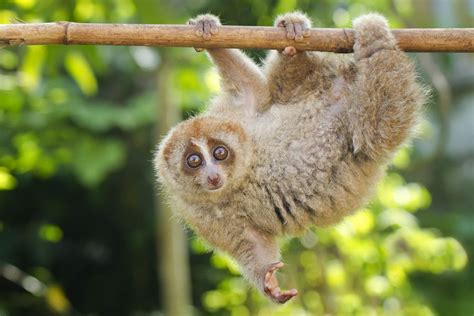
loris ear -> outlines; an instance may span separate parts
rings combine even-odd
[[[180,165],[181,158],[181,154],[184,150],[185,146],[184,140],[184,131],[180,127],[181,123],[171,129],[165,137],[161,141],[155,154],[154,161],[154,166],[159,175],[163,176],[162,171],[172,166]]]
[[[216,65],[221,78],[221,85],[224,93],[229,94],[231,97],[236,98],[236,104],[241,104],[257,111],[261,111],[266,108],[270,101],[270,95],[266,79],[260,68],[247,56],[239,50],[235,49],[208,49],[208,53],[212,61]]]

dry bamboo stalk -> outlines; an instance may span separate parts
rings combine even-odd
[[[299,42],[287,39],[284,30],[275,27],[233,26],[221,26],[218,33],[208,40],[204,40],[196,35],[193,26],[185,25],[116,24],[81,23],[67,22],[55,23],[17,24],[0,25],[0,45],[10,46],[15,45],[69,44],[148,46],[165,46],[215,48],[240,48],[281,49],[287,46],[291,45],[300,50],[313,50],[343,53],[351,52],[354,39],[354,33],[353,29],[313,28],[310,32],[310,36]],[[440,28],[436,29],[394,29],[393,32],[397,39],[402,50],[412,52],[474,52],[474,28]]]

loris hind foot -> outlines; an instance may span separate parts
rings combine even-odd
[[[389,28],[387,20],[382,16],[375,13],[364,15],[357,18],[353,21],[353,25],[355,32],[354,56],[356,60],[358,60],[369,57],[380,50],[394,50],[397,48],[395,39]]]

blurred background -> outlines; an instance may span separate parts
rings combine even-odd
[[[411,54],[418,66],[421,81],[433,89],[419,137],[411,147],[403,148],[396,156],[370,205],[334,228],[313,230],[300,238],[282,240],[284,261],[288,263],[281,276],[284,287],[297,287],[301,295],[283,307],[271,304],[248,286],[239,275],[236,267],[225,255],[209,253],[203,242],[181,229],[159,198],[151,161],[157,141],[172,124],[204,109],[207,100],[219,90],[218,77],[204,54],[189,48],[114,47],[98,46],[19,46],[0,49],[0,316],[33,315],[233,315],[474,315],[474,267],[469,261],[474,249],[474,54]],[[59,21],[133,23],[185,23],[190,17],[207,11],[219,15],[224,24],[270,25],[277,14],[297,9],[308,12],[317,27],[350,27],[352,18],[370,11],[377,11],[387,16],[392,27],[474,27],[474,1],[470,0],[319,0],[263,1],[169,0],[1,0],[0,5],[0,23],[44,22]],[[258,61],[266,52],[250,50],[249,54]]]

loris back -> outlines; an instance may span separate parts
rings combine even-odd
[[[356,39],[353,57],[311,52],[297,52],[291,45],[280,52],[271,52],[262,67],[258,67],[240,51],[229,49],[213,49],[208,51],[222,78],[222,93],[213,100],[206,112],[175,127],[162,142],[156,157],[156,165],[161,181],[171,197],[179,215],[200,235],[216,248],[230,254],[240,264],[243,274],[272,300],[282,303],[296,295],[296,290],[281,291],[274,273],[281,265],[276,237],[283,234],[299,234],[313,225],[325,225],[335,223],[361,206],[366,202],[384,167],[398,147],[410,136],[417,121],[425,93],[417,83],[412,63],[396,46],[396,42],[383,17],[372,13],[354,20]],[[288,37],[297,41],[307,36],[310,23],[306,16],[297,12],[279,16],[274,24],[285,29]],[[203,15],[189,21],[196,26],[196,34],[205,38],[218,32],[219,20],[211,15]]]

